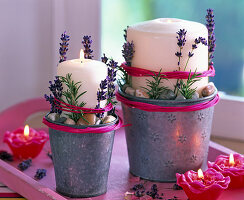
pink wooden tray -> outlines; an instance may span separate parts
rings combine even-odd
[[[16,167],[20,161],[11,162],[5,162],[0,160],[0,181],[13,190],[30,200],[65,200],[70,198],[59,195],[55,190],[55,180],[53,166],[52,162],[46,154],[50,149],[50,144],[47,143],[40,155],[34,160],[32,166],[24,172],[19,171]],[[144,180],[139,180],[131,175],[129,172],[129,168],[124,131],[122,128],[121,130],[117,131],[115,138],[110,170],[108,184],[108,190],[106,194],[97,197],[89,198],[85,198],[88,200],[120,200],[124,199],[124,193],[129,190],[134,185],[138,183],[144,183]],[[183,191],[176,191],[172,190],[173,183],[157,183],[160,193],[164,193],[164,199],[172,198],[175,196],[182,200],[187,200],[187,198]],[[229,154],[233,151],[215,143],[211,142],[209,151],[208,160],[213,161],[220,154]],[[220,198],[220,200],[227,200],[244,199],[244,189],[237,189],[233,190],[228,190],[224,192]],[[23,124],[25,120],[18,120],[14,124],[2,125],[0,124],[0,140],[2,141],[3,134],[7,129],[12,130]],[[28,105],[34,113],[43,110],[48,109],[48,105],[46,105],[44,101],[40,99],[36,99],[34,104],[39,105],[39,109],[30,103],[33,101],[28,101]],[[33,177],[37,168],[43,168],[47,169],[47,176],[39,181],[34,180]],[[25,113],[25,109],[21,109],[22,113],[19,117],[19,119],[28,117],[32,112]],[[8,147],[1,142],[0,143],[0,149],[5,149],[9,151]],[[8,111],[4,111],[0,116],[0,121],[3,114],[5,115],[5,121],[7,116],[10,116]],[[145,183],[148,188],[153,184],[149,181]],[[20,104],[22,108],[27,105],[24,103]],[[16,113],[16,109],[9,110]],[[18,104],[16,108],[19,108]]]

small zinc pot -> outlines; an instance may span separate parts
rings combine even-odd
[[[66,196],[74,198],[91,197],[100,195],[106,193],[107,189],[107,183],[114,138],[115,130],[104,133],[76,133],[66,132],[49,128],[49,134],[55,174],[56,184],[56,190],[57,192]],[[50,123],[53,123],[57,125],[60,125],[77,129],[92,128],[96,128],[104,126],[111,126],[118,122],[118,118],[116,115],[116,120],[110,123],[97,125],[88,126],[66,125],[51,121],[46,115],[45,119]]]
[[[152,112],[144,111],[122,103],[122,106],[125,124],[132,124],[129,126],[125,127],[127,147],[130,167],[130,172],[134,175],[151,181],[168,182],[176,182],[176,173],[185,173],[186,171],[193,170],[197,171],[200,167],[206,167],[213,115],[214,110],[214,106],[200,110],[187,112]],[[209,101],[213,99],[217,94],[217,90],[213,95],[195,100],[191,99],[187,100],[155,100],[137,97],[128,95],[121,91],[118,93],[123,97],[131,101],[140,102],[167,107],[181,107],[193,105]]]

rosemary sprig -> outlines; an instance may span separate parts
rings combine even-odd
[[[161,72],[162,70],[161,68],[158,74],[157,74],[153,72],[155,74],[150,76],[154,79],[152,81],[148,79],[146,79],[147,86],[150,88],[142,87],[142,88],[146,90],[148,95],[149,95],[149,98],[154,99],[159,99],[160,96],[167,87],[161,86],[159,85],[161,84],[163,79],[169,80],[166,78],[160,76],[162,76]]]
[[[86,103],[82,101],[81,103],[78,103],[78,99],[88,91],[85,91],[79,94],[79,90],[81,87],[81,82],[74,82],[71,77],[73,75],[68,73],[65,77],[60,77],[62,82],[63,83],[67,86],[67,90],[62,92],[64,93],[62,94],[65,98],[68,104],[81,107],[84,107]],[[80,113],[70,113],[66,114],[67,116],[76,122],[81,118],[85,120],[85,121],[89,123],[83,116],[84,114],[81,110]]]
[[[202,74],[200,73],[196,73],[196,69],[193,75],[191,75],[191,69],[187,80],[186,83],[181,79],[180,80],[180,84],[178,89],[181,94],[187,99],[191,99],[193,95],[196,91],[196,88],[191,88],[192,85],[196,82],[202,79],[199,76]]]

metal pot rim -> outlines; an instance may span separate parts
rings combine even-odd
[[[118,122],[119,118],[117,114],[112,115],[117,118],[112,122],[104,124],[94,125],[70,125],[54,121],[52,121],[52,120],[48,118],[48,116],[50,113],[51,112],[47,113],[45,116],[45,118],[48,122],[58,125],[65,126],[78,129],[84,129],[89,127],[91,128],[95,128],[107,126],[111,126]]]
[[[166,106],[182,106],[193,105],[206,102],[212,100],[218,93],[218,92],[217,88],[213,94],[209,96],[196,99],[192,99],[178,100],[163,100],[151,99],[138,97],[129,95],[125,93],[119,88],[118,93],[119,91],[119,94],[128,99],[132,101],[141,102],[155,105]]]

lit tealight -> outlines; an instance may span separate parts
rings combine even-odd
[[[200,168],[198,171],[198,178],[203,179],[204,177],[203,172]]]
[[[84,60],[84,52],[82,48],[80,51],[80,59],[82,63]]]
[[[231,153],[229,157],[229,164],[232,166],[235,164],[234,157],[232,153]]]
[[[29,136],[29,126],[27,125],[25,125],[24,130],[24,136],[27,137]]]

